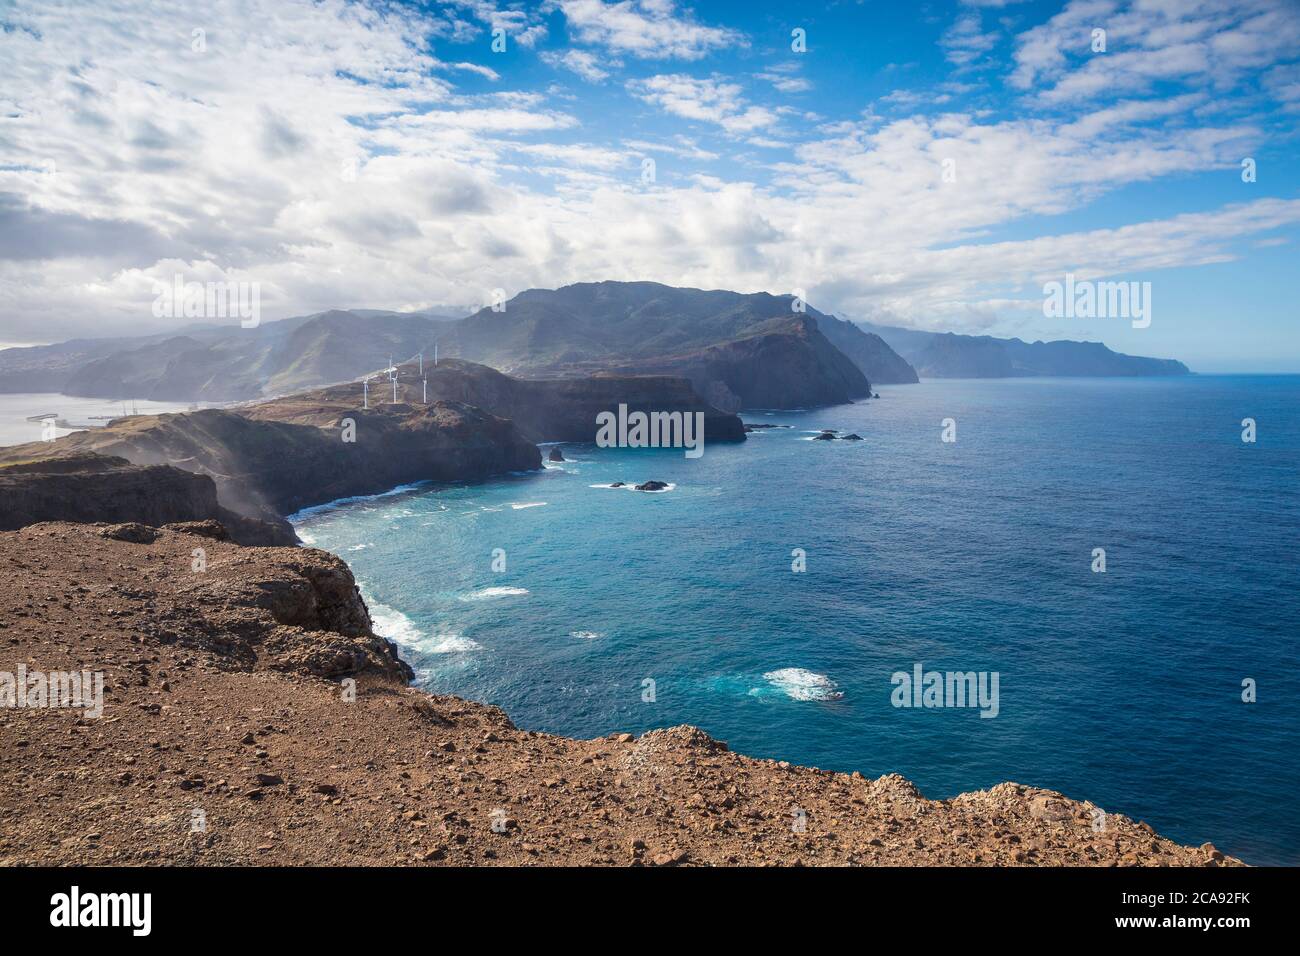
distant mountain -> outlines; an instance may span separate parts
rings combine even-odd
[[[829,316],[819,316],[818,325],[821,332],[842,352],[852,360],[873,384],[913,384],[919,381],[918,374],[909,362],[897,353],[880,335],[866,331],[854,323]]]
[[[1059,340],[1029,343],[1017,338],[1012,339],[922,331],[858,322],[863,331],[877,334],[912,365],[921,376],[931,378],[981,378],[1059,376],[1170,376],[1191,374],[1187,366],[1176,360],[1132,356],[1114,352],[1102,343]]]
[[[717,407],[731,412],[743,407],[807,407],[845,402],[870,395],[870,383],[862,368],[830,341],[819,326],[828,318],[813,310],[795,312],[792,297],[679,288],[648,282],[579,283],[554,290],[531,289],[509,300],[500,312],[486,308],[462,320],[446,325],[440,340],[448,353],[523,376],[581,375],[601,371],[679,375],[688,378],[703,397]]]
[[[701,399],[728,413],[744,408],[800,408],[842,403],[871,395],[871,384],[903,384],[926,377],[1001,377],[1047,375],[1188,375],[1182,362],[1118,355],[1099,343],[1039,342],[926,332],[840,320],[807,306],[796,312],[793,297],[680,288],[647,282],[597,282],[519,293],[500,312],[488,308],[458,320],[429,312],[402,313],[380,310],[335,310],[242,328],[237,325],[194,324],[171,333],[116,339],[82,339],[56,345],[0,350],[0,393],[55,392],[94,398],[216,402],[252,400],[350,381],[423,352],[467,359],[525,378],[578,378],[597,374],[677,376],[689,380]]]
[[[390,356],[399,361],[413,356],[437,337],[436,331],[446,319],[371,310],[333,311],[262,324],[250,330],[234,326],[193,326],[174,334],[122,339],[81,340],[58,345],[0,351],[0,392],[55,391],[70,395],[116,399],[133,398],[174,401],[237,401],[287,393],[353,379],[387,365]]]
[[[57,391],[78,396],[186,401],[243,401],[348,381],[421,352],[431,357],[436,342],[443,356],[465,358],[525,377],[584,377],[599,373],[672,375],[688,379],[705,400],[728,413],[743,407],[808,407],[841,403],[870,395],[869,373],[886,382],[908,380],[906,365],[881,340],[814,311],[794,312],[790,296],[679,289],[653,283],[602,282],[520,293],[499,312],[489,308],[459,320],[426,313],[338,310],[263,324],[253,329],[225,326],[188,326],[172,334],[118,340],[98,339],[37,348],[0,350],[0,391]],[[821,330],[824,325],[845,349],[837,348]]]

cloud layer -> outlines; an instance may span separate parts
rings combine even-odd
[[[99,2],[68,12],[18,0],[0,34],[0,342],[40,342],[83,334],[155,332],[152,285],[181,273],[190,280],[259,281],[267,317],[349,305],[400,309],[480,302],[489,292],[607,278],[751,290],[805,289],[820,308],[914,324],[985,326],[997,315],[1036,309],[1036,283],[1065,271],[1101,275],[1217,262],[1300,221],[1300,201],[1243,192],[1238,200],[1107,228],[1042,225],[1027,235],[1006,234],[1019,223],[1048,223],[1132,185],[1219,171],[1229,177],[1265,136],[1268,124],[1300,101],[1300,17],[1274,4],[1197,2],[1176,16],[1167,5],[1076,0],[1037,26],[1017,18],[1018,5],[971,4],[955,8],[932,41],[954,72],[946,86],[914,87],[825,116],[831,98],[790,51],[788,29],[765,35],[707,19],[670,0],[556,0],[540,6],[461,0],[424,9],[337,0],[235,0],[231,4]],[[971,90],[1006,89],[1002,110],[973,101]],[[1108,52],[1090,53],[1091,25],[1106,24]],[[506,53],[492,53],[494,30],[506,37]],[[1230,93],[1246,107],[1225,108]]]

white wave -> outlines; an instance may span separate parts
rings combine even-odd
[[[296,529],[297,536],[304,545],[311,547],[317,543],[318,539],[313,535],[301,529]]]
[[[293,524],[308,517],[353,504],[381,499],[403,494],[417,490],[431,483],[430,481],[422,481],[414,483],[399,485],[387,491],[371,495],[361,495],[344,497],[319,505],[304,508],[288,516],[286,520]],[[363,508],[364,511],[374,510],[369,508]]]
[[[369,607],[373,632],[402,646],[412,646],[418,644],[425,636],[406,615],[399,611],[366,597],[366,602]]]
[[[590,640],[602,639],[605,635],[600,632],[586,631],[572,631],[569,636],[577,639]]]
[[[374,547],[374,543],[361,543],[347,548],[347,550],[352,552],[359,551]]]
[[[434,635],[430,640],[436,643],[422,649],[430,653],[439,654],[464,653],[480,649],[482,645],[474,640],[455,633]]]
[[[526,595],[530,593],[527,589],[515,587],[490,587],[459,597],[463,601],[476,601],[491,600],[504,597]]]
[[[531,502],[527,503],[511,503],[510,506],[513,510],[521,510],[531,508],[546,506],[547,502]]]
[[[786,668],[764,673],[763,677],[774,687],[793,699],[801,701],[826,701],[842,699],[843,695],[829,677],[801,668]]]

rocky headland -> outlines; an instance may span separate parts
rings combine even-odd
[[[38,520],[129,521],[152,524],[211,519],[223,520],[235,540],[247,544],[290,544],[297,540],[283,516],[344,497],[380,493],[408,483],[470,481],[542,467],[537,442],[594,440],[597,413],[619,408],[703,414],[705,441],[744,441],[741,419],[704,403],[685,379],[661,376],[606,376],[558,380],[518,380],[481,365],[451,359],[420,371],[418,363],[405,363],[394,371],[395,383],[382,374],[368,385],[350,383],[226,409],[128,417],[57,439],[0,449],[0,487],[11,492],[0,501],[0,528],[15,529]]]
[[[869,778],[744,757],[692,726],[579,740],[517,729],[499,708],[417,691],[391,645],[373,634],[368,613],[345,563],[314,548],[241,548],[214,521],[168,526],[48,523],[0,534],[0,671],[103,671],[103,716],[50,708],[0,708],[0,864],[341,865],[984,865],[1037,866],[1238,865],[1211,846],[1183,847],[1140,823],[1049,791],[1012,783],[934,801],[898,775]]]

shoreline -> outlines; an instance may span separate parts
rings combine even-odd
[[[541,473],[530,471],[497,476],[490,476],[480,481],[470,482],[441,483],[425,481],[399,487],[386,492],[362,496],[353,496],[304,510],[285,518],[293,523],[295,532],[300,533],[299,516],[313,517],[335,509],[344,510],[347,506],[368,501],[381,501],[404,493],[425,490],[440,484],[447,486],[482,486],[511,477],[534,477]],[[410,627],[419,629],[402,608],[389,601],[381,606],[396,614],[408,623]],[[841,773],[856,777],[862,776],[858,770],[828,770],[820,766],[802,765],[818,773]],[[347,554],[333,552],[314,543],[314,539],[310,542],[304,541],[304,546],[319,549],[350,565]],[[381,634],[403,652],[407,649],[399,638]],[[964,796],[969,792],[960,790],[939,800],[953,800]],[[409,686],[423,693],[432,693],[417,684],[414,675]],[[790,766],[789,762],[776,756],[772,761]],[[575,444],[571,442],[553,442],[545,444],[554,445]],[[366,600],[368,608],[374,601],[373,596]],[[707,727],[699,726],[699,731],[708,734]],[[609,486],[591,484],[592,488]],[[1094,807],[1090,802],[1084,801],[1085,806]],[[886,776],[899,776],[890,771]],[[1023,786],[1019,784],[1009,784],[1016,787]],[[408,664],[414,665],[413,661],[407,660]],[[482,704],[486,706],[499,706],[495,705]],[[1043,791],[1054,793],[1058,791]],[[1028,787],[1033,790],[1038,788]]]
[[[221,539],[220,528],[210,522],[155,530],[136,525],[38,524],[0,536],[0,619],[11,653],[53,671],[87,666],[105,671],[105,718],[29,708],[0,709],[0,756],[22,768],[0,794],[0,864],[341,865],[1240,865],[1213,848],[1183,847],[1120,814],[1106,814],[1104,829],[1094,829],[1097,808],[1051,791],[1009,783],[935,802],[894,773],[875,779],[739,755],[695,727],[680,727],[582,740],[518,729],[500,708],[418,690],[390,641],[376,637],[350,571],[341,559],[317,548],[247,548]],[[200,578],[189,567],[195,546],[206,549],[207,567]],[[25,610],[29,593],[46,600],[36,614]]]

